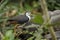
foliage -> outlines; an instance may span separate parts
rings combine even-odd
[[[35,18],[30,21],[33,21],[33,23],[40,24],[44,23],[43,22],[42,15],[39,13],[33,15],[34,17]]]
[[[3,39],[4,40],[14,40],[14,35],[12,30],[8,30],[8,32],[7,30]]]
[[[52,11],[55,10],[60,9],[60,1],[58,0],[48,0],[50,1],[46,0],[47,2],[48,9]]]
[[[4,33],[5,35],[4,35],[4,39],[3,40],[14,40],[14,35],[12,30],[8,30],[11,29],[11,26],[6,26],[6,24],[3,24],[4,21],[5,21],[5,19],[8,19],[9,17],[8,18],[5,18],[5,16],[4,16],[6,12],[8,12],[8,14],[11,14],[11,12],[9,13],[9,11],[12,11],[12,10],[18,10],[16,14],[18,15],[25,12],[25,11],[31,11],[31,12],[35,10],[32,10],[36,8],[37,10],[36,10],[36,14],[33,13],[34,19],[31,20],[34,23],[38,24],[40,25],[43,24],[44,21],[43,20],[41,13],[40,11],[41,9],[39,9],[40,8],[40,3],[39,0],[4,0],[1,4],[1,6],[0,6],[0,23],[1,25],[0,26],[2,27],[0,29],[5,31],[5,32],[6,28],[8,29],[6,33]],[[47,2],[48,9],[52,11],[52,10],[60,9],[60,0],[49,0],[49,1],[48,0],[45,1]],[[39,30],[39,32],[37,32],[35,34],[32,34],[37,37],[36,40],[38,39],[38,40],[44,40],[41,38],[41,31],[43,32],[43,30]],[[3,29],[3,25],[5,25],[5,29]],[[28,40],[32,40],[33,37],[30,38]],[[14,28],[13,24],[12,27]],[[46,31],[47,27],[45,28]],[[22,4],[20,5],[20,3]],[[9,28],[7,28],[7,27],[9,27]],[[38,37],[37,35],[39,35]],[[23,5],[21,6],[21,5]],[[2,25],[3,24],[3,25]],[[45,31],[44,31],[45,32]]]

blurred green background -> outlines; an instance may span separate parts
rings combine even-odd
[[[8,31],[7,29],[11,29],[11,27],[14,27],[10,25],[10,27],[6,28],[7,26],[6,25],[7,24],[7,21],[10,17],[16,16],[16,15],[19,15],[25,12],[25,11],[31,11],[32,14],[33,14],[34,17],[34,19],[31,20],[31,22],[36,23],[36,24],[42,25],[43,22],[44,22],[43,18],[42,18],[42,9],[41,9],[41,5],[39,0],[0,0],[0,30],[3,32],[4,36],[3,40],[14,40],[14,35],[13,34],[12,31],[10,31],[5,34],[6,31]],[[59,10],[60,9],[60,0],[46,0],[46,2],[48,7],[48,10],[53,11],[53,10],[57,10],[57,9]],[[42,37],[40,39],[37,37],[37,40],[45,40],[45,39],[42,39]],[[39,34],[41,31],[33,34],[39,35]],[[27,40],[32,40],[32,38]],[[42,32],[44,31],[41,28]],[[7,34],[8,36],[5,35]],[[17,38],[16,40],[18,40]],[[48,29],[46,28],[46,29]],[[10,35],[9,34],[10,33]],[[10,36],[8,37],[8,36]],[[9,16],[8,16],[9,15]]]

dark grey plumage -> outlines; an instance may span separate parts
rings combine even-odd
[[[11,22],[15,21],[19,24],[21,24],[25,23],[29,21],[29,18],[25,15],[20,15],[9,19],[8,21]]]
[[[13,17],[7,20],[10,22],[11,23],[23,24],[31,20],[30,14],[32,13],[30,12],[26,12],[25,15],[20,15]]]

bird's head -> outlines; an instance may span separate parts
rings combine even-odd
[[[26,16],[30,16],[31,14],[31,12],[26,12],[25,14]]]
[[[29,19],[33,19],[33,16],[31,12],[27,11],[25,14]]]

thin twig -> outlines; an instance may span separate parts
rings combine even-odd
[[[0,35],[1,39],[0,40],[2,40],[4,37],[2,33],[0,31]]]

